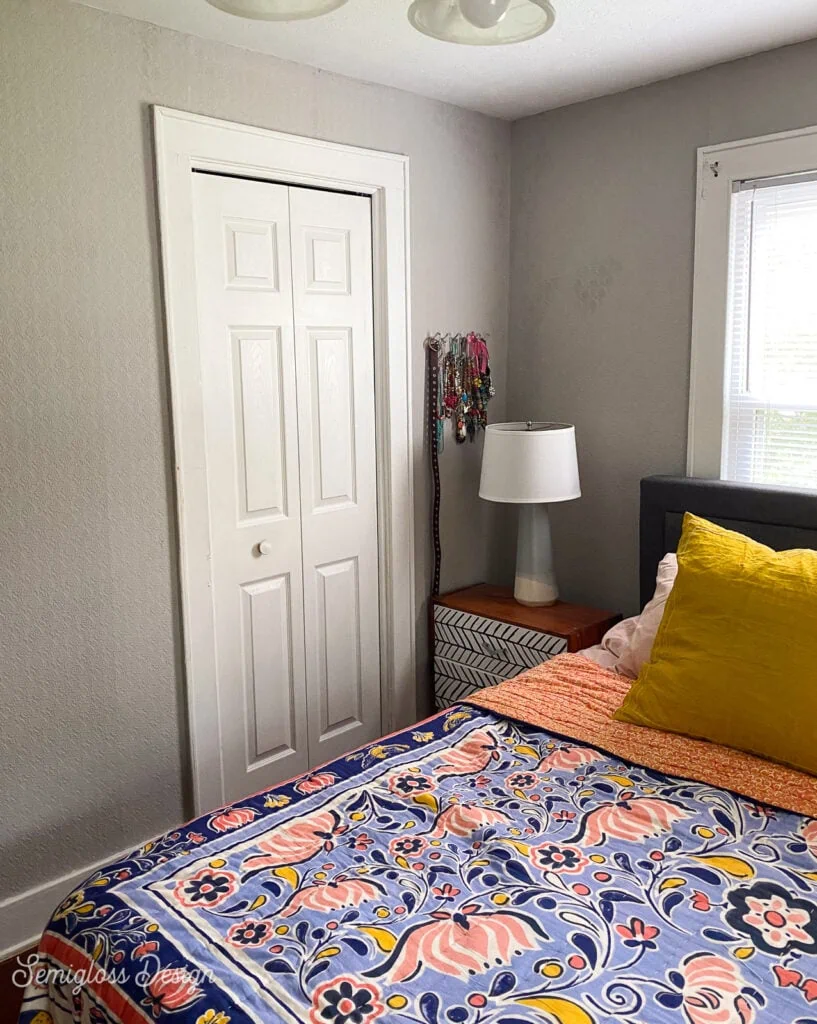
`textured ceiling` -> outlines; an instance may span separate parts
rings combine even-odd
[[[817,37],[817,0],[634,0],[556,0],[557,26],[539,39],[507,47],[464,47],[428,39],[411,28],[405,16],[410,0],[350,0],[344,8],[318,19],[293,23],[257,22],[240,19],[210,7],[204,0],[74,0],[81,3],[212,40],[217,40],[359,79],[384,84],[506,118],[515,118],[596,96],[603,95],[778,46]]]

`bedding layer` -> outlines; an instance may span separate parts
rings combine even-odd
[[[606,751],[651,768],[727,788],[759,801],[817,818],[817,777],[728,747],[676,734],[614,720],[613,715],[632,686],[632,682],[577,654],[564,654],[499,685],[479,691],[468,699],[467,703],[592,744]]]
[[[476,707],[458,706],[416,727],[347,756],[307,776],[224,808],[163,836],[90,878],[57,908],[39,946],[40,979],[27,989],[21,1022],[43,1024],[309,1022],[313,1024],[608,1024],[807,1024],[817,1015],[817,822],[746,799],[709,784],[669,776],[534,725],[524,725]],[[80,985],[67,969],[91,973]]]

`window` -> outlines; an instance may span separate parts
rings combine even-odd
[[[731,254],[726,349],[725,400],[722,475],[726,479],[817,488],[817,173],[799,179],[776,178],[743,182],[735,185],[731,206]]]
[[[696,239],[696,260],[690,414],[689,473],[737,481],[817,489],[817,131],[813,130],[701,151]]]

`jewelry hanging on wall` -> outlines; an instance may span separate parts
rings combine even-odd
[[[478,429],[484,429],[487,423],[487,405],[496,392],[491,381],[488,346],[484,338],[472,332],[466,335],[456,335],[436,336],[437,354],[440,365],[437,402],[439,423],[436,430],[440,451],[444,446],[444,423],[447,418],[452,421],[456,443],[462,443],[467,439],[473,441]]]
[[[473,332],[466,335],[436,335],[426,339],[428,416],[433,488],[432,533],[434,560],[432,595],[439,595],[441,563],[440,518],[441,492],[439,466],[439,454],[444,448],[446,420],[452,421],[455,440],[458,444],[464,443],[467,438],[473,441],[479,429],[484,429],[487,424],[487,405],[496,392],[491,380],[488,345],[483,337]]]

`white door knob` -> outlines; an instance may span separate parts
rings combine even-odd
[[[267,540],[265,540],[258,543],[257,547],[259,554],[263,556],[271,554],[273,550],[273,546],[271,542]]]

